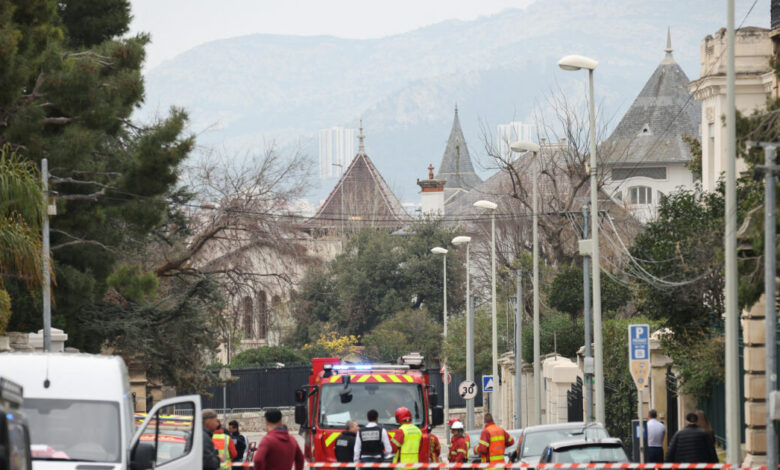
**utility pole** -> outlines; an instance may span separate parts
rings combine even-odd
[[[589,422],[593,421],[593,391],[592,387],[594,367],[592,352],[592,343],[591,334],[592,320],[591,316],[590,257],[589,253],[583,256],[583,283],[584,305],[584,332],[585,348],[584,371],[584,389],[585,403],[585,422]],[[589,234],[588,215],[588,204],[584,203],[582,211],[583,215],[583,239],[588,239]]]
[[[473,315],[475,302],[474,297],[468,296],[467,319],[467,345],[466,379],[473,382],[474,380],[474,319]],[[474,429],[475,423],[474,400],[466,400],[467,405],[466,426],[467,429]],[[483,402],[485,398],[483,393]]]
[[[522,268],[516,272],[516,285],[515,316],[515,349],[514,366],[515,370],[514,383],[514,428],[519,430],[522,426],[522,416],[521,412],[522,400],[522,326],[523,309],[522,272]]]
[[[41,162],[42,194],[42,199],[44,211],[43,215],[42,238],[42,250],[43,298],[43,348],[45,352],[51,352],[51,297],[50,274],[50,250],[49,227],[49,196],[48,179],[49,179],[47,158],[43,158]]]
[[[725,402],[727,464],[739,465],[741,456],[740,413],[739,339],[738,276],[736,254],[736,232],[737,228],[736,205],[736,126],[735,99],[735,41],[734,18],[734,0],[727,0],[727,72],[726,153],[725,216],[725,309]]]

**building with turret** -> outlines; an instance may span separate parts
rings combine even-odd
[[[694,176],[687,164],[692,157],[690,149],[685,137],[697,137],[701,118],[700,111],[688,89],[689,79],[673,57],[670,32],[668,30],[665,55],[611,135],[600,148],[605,182],[604,191],[615,200],[623,203],[638,220],[646,222],[654,218],[661,197],[681,187],[690,188],[694,186]]]

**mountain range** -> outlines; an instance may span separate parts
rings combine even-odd
[[[175,105],[188,109],[199,144],[242,155],[261,151],[273,141],[281,151],[303,150],[317,164],[317,130],[334,126],[357,127],[359,118],[364,119],[366,152],[402,201],[418,201],[416,179],[426,177],[428,164],[439,165],[449,133],[455,104],[478,172],[484,177],[491,173],[483,147],[484,135],[495,134],[496,125],[518,120],[530,123],[535,111],[545,111],[545,97],[559,89],[576,100],[584,100],[585,73],[564,73],[555,65],[560,57],[574,53],[590,56],[600,61],[595,73],[595,92],[602,118],[615,125],[664,56],[667,27],[671,28],[674,57],[692,80],[699,76],[700,40],[725,25],[725,0],[539,0],[522,9],[514,9],[469,21],[447,21],[401,34],[375,39],[345,39],[329,36],[290,36],[257,34],[201,44],[150,70],[146,77],[146,101],[136,118],[149,119]],[[768,27],[769,0],[759,0],[744,25]],[[316,180],[307,195],[315,203],[326,197],[336,180]],[[736,16],[738,24],[754,2],[737,0]]]

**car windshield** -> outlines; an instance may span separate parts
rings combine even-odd
[[[589,439],[594,440],[609,437],[605,429],[600,427],[590,427],[584,430],[581,428],[568,428],[548,430],[542,430],[533,432],[529,431],[525,435],[523,442],[522,456],[539,456],[547,445],[556,442],[581,439]]]
[[[56,399],[24,399],[23,408],[29,424],[32,456],[34,460],[62,460],[108,462],[119,462],[121,453],[119,407],[117,403],[96,401],[83,401]]]
[[[552,463],[598,463],[621,462],[627,462],[628,460],[624,450],[621,446],[594,446],[575,447],[567,448],[553,452]]]
[[[322,386],[321,392],[319,416],[319,426],[326,428],[343,428],[348,420],[353,419],[361,426],[367,423],[366,413],[373,408],[378,411],[380,424],[388,426],[397,426],[395,419],[395,413],[398,407],[406,407],[411,411],[413,424],[423,426],[425,417],[422,390],[419,384],[361,383],[351,383],[349,386],[351,393],[344,394],[344,384],[335,383]]]

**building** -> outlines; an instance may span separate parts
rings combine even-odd
[[[355,130],[341,127],[331,127],[333,128],[320,130],[318,135],[319,173],[320,178],[324,178],[340,176],[350,159],[354,154],[354,150]]]
[[[445,205],[451,203],[461,194],[469,191],[482,183],[482,179],[475,173],[459,120],[457,106],[456,106],[451,130],[439,168],[436,179],[446,181],[445,187]]]
[[[689,88],[700,105],[702,120],[700,132],[702,151],[702,186],[704,190],[714,191],[725,170],[726,136],[725,116],[726,110],[726,54],[727,44],[725,27],[717,32],[704,38],[701,44],[701,67],[700,78],[690,83]],[[764,108],[768,95],[776,85],[769,61],[774,49],[767,28],[745,27],[735,31],[736,110],[747,115]],[[742,159],[737,159],[737,172],[743,171],[746,167]]]
[[[373,163],[365,151],[363,129],[361,120],[358,151],[325,201],[314,216],[304,222],[304,228],[313,233],[338,233],[342,234],[368,227],[395,229],[403,226],[412,220]]]
[[[432,164],[428,168],[429,172],[427,180],[417,180],[417,184],[421,187],[421,202],[420,206],[422,215],[427,216],[442,217],[445,215],[444,194],[444,188],[447,181],[434,178],[434,168]]]
[[[683,137],[697,137],[701,118],[700,113],[688,89],[689,78],[673,58],[670,33],[668,31],[665,56],[606,142],[600,148],[604,171],[604,191],[617,201],[621,201],[638,220],[646,222],[656,217],[656,209],[662,196],[680,187],[691,188],[694,184],[694,176],[687,166],[691,158],[690,148]]]
[[[506,124],[501,124],[497,126],[497,149],[501,157],[506,160],[509,160],[511,156],[511,143],[519,141],[532,141],[532,128],[531,126],[520,121],[513,121]]]

